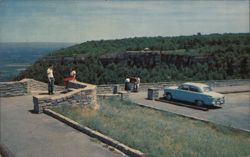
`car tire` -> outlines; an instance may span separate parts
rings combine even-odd
[[[170,93],[166,93],[166,97],[165,95],[166,100],[170,100],[168,101],[172,100],[172,95]]]
[[[195,103],[197,106],[203,106],[204,105],[203,101],[199,100],[196,100]]]

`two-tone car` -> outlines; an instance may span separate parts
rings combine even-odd
[[[179,86],[175,86],[165,87],[164,90],[164,97],[168,100],[176,100],[183,101],[187,102],[194,103],[199,106],[206,105],[212,106],[217,105],[221,105],[225,103],[225,99],[224,95],[221,94],[213,91],[211,87],[205,84],[201,83],[197,83],[187,82],[188,83],[184,83]]]

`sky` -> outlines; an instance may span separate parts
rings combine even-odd
[[[199,33],[203,34],[220,33],[244,33],[249,32],[249,0],[197,0],[193,1],[189,0],[177,0],[173,1],[167,0],[164,1],[136,0],[56,0],[0,0],[0,42],[70,42],[79,43],[92,40],[113,39],[117,39],[135,37],[168,36],[191,35]]]

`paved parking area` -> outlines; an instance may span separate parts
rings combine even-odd
[[[204,111],[178,106],[172,104],[156,101],[148,100],[147,97],[147,92],[140,92],[138,93],[131,93],[129,97],[134,102],[138,103],[142,105],[151,107],[162,110],[168,111],[179,114],[191,117],[197,117],[204,120],[212,122],[241,129],[250,131],[250,92],[239,93],[225,94],[225,99],[226,103],[221,107],[223,108],[215,109],[211,109],[208,111]],[[160,91],[160,96],[162,96],[164,91]]]
[[[115,152],[110,151],[102,145],[98,143],[92,141],[96,141],[88,136],[57,120],[47,115],[43,114],[36,114],[32,113],[33,105],[32,96],[19,96],[21,97],[4,98],[0,98],[0,117],[1,121],[0,134],[0,143],[4,144],[16,157],[121,157],[122,155]]]
[[[36,157],[66,157],[71,156],[78,157],[100,157],[98,156],[107,157],[118,157],[123,155],[112,152],[98,143],[94,142],[92,138],[82,133],[51,117],[44,114],[34,114],[30,111],[33,110],[32,96],[20,96],[22,97],[0,98],[0,143],[5,144],[12,153],[19,157],[35,156]],[[250,92],[229,94],[225,94],[225,98],[226,102],[221,109],[212,109],[208,111],[202,111],[161,102],[149,100],[147,100],[147,92],[130,93],[130,99],[135,102],[158,109],[168,111],[187,116],[194,117],[220,124],[250,131]],[[250,89],[250,86],[235,86],[233,87],[217,87],[217,91]],[[162,91],[159,95],[163,95]]]

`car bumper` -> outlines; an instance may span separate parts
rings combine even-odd
[[[212,105],[221,105],[225,103],[225,101],[224,96],[223,98],[219,98],[215,99],[212,101]]]

